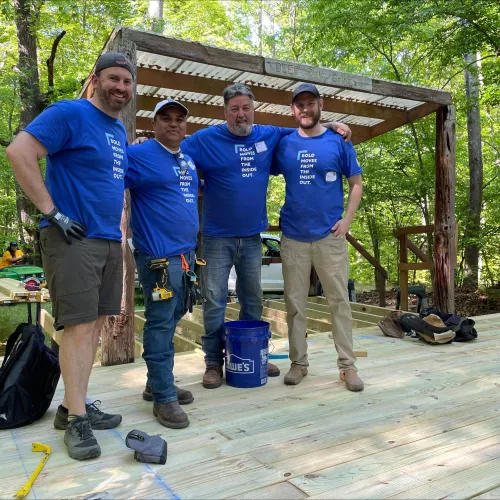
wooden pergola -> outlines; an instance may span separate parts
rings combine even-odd
[[[255,123],[289,127],[297,127],[289,108],[292,92],[300,82],[315,83],[324,98],[322,120],[347,122],[353,132],[353,144],[359,144],[431,114],[436,113],[435,221],[432,229],[434,233],[434,302],[437,307],[450,312],[454,311],[455,223],[454,207],[455,163],[455,112],[450,93],[430,88],[408,85],[341,72],[330,69],[241,53],[119,26],[111,34],[102,52],[117,51],[124,52],[137,67],[136,91],[130,104],[122,114],[130,143],[138,135],[151,132],[152,111],[159,100],[173,98],[185,104],[190,110],[188,129],[189,135],[201,129],[224,121],[222,91],[228,85],[235,82],[244,83],[252,89],[255,97]],[[122,315],[111,319],[102,341],[103,364],[116,364],[133,360],[134,267],[131,254],[124,242],[125,259],[124,292]],[[80,97],[90,97],[93,91],[89,76],[83,87]],[[127,232],[128,202],[122,224],[125,243]],[[399,270],[407,275],[412,264],[402,263]]]

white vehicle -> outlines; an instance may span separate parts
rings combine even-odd
[[[280,248],[280,237],[275,235],[265,233],[261,233],[262,251],[261,284],[263,292],[283,292],[284,288]],[[231,270],[228,282],[229,295],[236,295],[236,271],[233,265]]]

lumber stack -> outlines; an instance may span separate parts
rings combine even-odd
[[[2,278],[0,281],[0,305],[13,303],[34,302],[46,302],[50,301],[50,296],[49,291],[45,288],[43,288],[39,291],[30,291],[26,290],[24,285],[22,282],[9,278]]]
[[[331,314],[327,301],[324,297],[309,297],[306,310],[307,318],[306,333],[310,336],[332,332]],[[183,350],[192,350],[194,346],[201,347],[202,337],[204,332],[201,306],[195,306],[193,312],[181,319],[177,328],[174,341],[178,353],[177,345],[181,339],[187,340],[189,344],[178,347]],[[270,323],[273,339],[287,338],[288,329],[286,321],[286,308],[283,300],[264,300],[262,319]],[[353,328],[358,329],[373,327],[392,310],[363,304],[351,303],[351,307],[353,319]],[[239,320],[240,304],[236,302],[226,304],[225,321]],[[135,330],[141,342],[142,333],[145,321],[143,311],[135,311]],[[356,357],[367,357],[366,351],[355,336],[354,340]]]

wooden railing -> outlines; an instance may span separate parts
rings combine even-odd
[[[424,226],[416,226],[404,227],[394,231],[394,235],[399,239],[400,261],[398,265],[400,293],[401,298],[400,303],[401,310],[407,311],[409,306],[408,293],[408,284],[409,286],[408,272],[414,270],[432,270],[434,267],[434,262],[419,248],[407,238],[409,234],[423,234],[434,233],[434,225],[428,225]],[[423,262],[408,263],[408,249]]]

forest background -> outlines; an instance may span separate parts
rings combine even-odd
[[[10,240],[21,240],[21,246],[30,247],[36,232],[38,216],[17,186],[5,154],[5,148],[22,128],[54,100],[75,98],[113,27],[123,25],[264,56],[322,66],[373,77],[442,89],[451,92],[457,111],[456,219],[459,225],[457,286],[489,293],[500,287],[500,1],[489,0],[226,0],[3,0],[0,6],[0,247],[5,248]],[[350,231],[388,270],[390,284],[398,284],[398,245],[392,231],[400,227],[433,223],[434,217],[434,173],[435,119],[433,115],[357,146],[359,160],[364,169],[364,198]],[[363,284],[375,283],[373,268],[354,249],[350,247],[350,277]],[[268,196],[269,220],[276,225],[284,196],[283,179],[271,179]],[[412,237],[415,244],[432,257],[432,235]],[[431,284],[428,272],[416,272],[409,278],[415,282]]]

